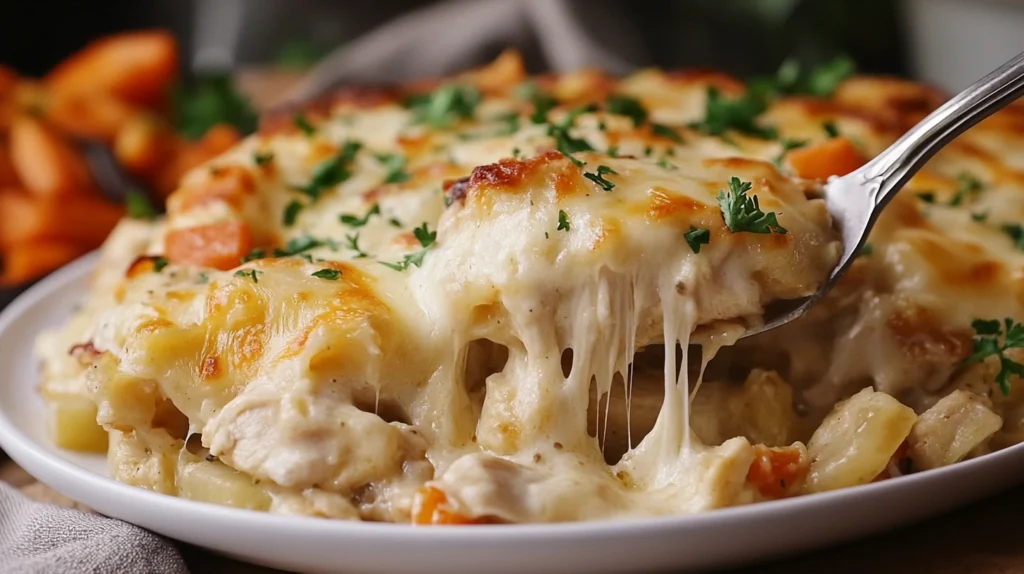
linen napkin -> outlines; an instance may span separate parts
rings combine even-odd
[[[644,59],[635,35],[615,13],[615,5],[597,0],[450,0],[401,16],[329,55],[290,96],[301,101],[338,83],[381,83],[444,75],[487,62],[504,48],[516,47],[529,56],[537,67],[558,71],[593,65],[611,72],[626,72]],[[134,573],[159,574],[188,574],[189,569],[175,544],[148,531],[114,519],[34,501],[0,483],[0,572],[15,574]],[[187,554],[195,561],[194,551]],[[200,570],[194,563],[192,572]]]

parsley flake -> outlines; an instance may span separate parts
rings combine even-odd
[[[482,96],[478,89],[469,85],[450,84],[441,87],[429,94],[416,96],[407,100],[406,105],[412,110],[415,123],[428,123],[437,128],[444,128],[459,120],[472,118],[477,106],[482,101]]]
[[[628,96],[617,94],[612,94],[605,100],[605,107],[608,112],[612,114],[626,116],[632,119],[634,126],[639,126],[648,120],[649,113],[637,99]]]
[[[961,172],[957,177],[958,186],[955,195],[951,198],[949,206],[957,206],[961,204],[966,200],[974,197],[984,189],[984,184],[977,178],[968,172]]]
[[[922,201],[929,204],[935,204],[935,192],[922,192],[917,194],[917,197]]]
[[[558,225],[556,228],[557,231],[564,231],[568,232],[570,229],[570,224],[566,214],[564,210],[559,210],[558,215]]]
[[[420,267],[428,251],[436,242],[436,231],[430,231],[427,222],[423,222],[421,225],[413,230],[414,237],[418,240],[422,247],[422,249],[404,256],[402,261],[396,263],[380,261],[379,263],[396,271],[405,271],[411,266]]]
[[[668,170],[675,170],[679,168],[663,157],[659,159],[656,163],[658,166]]]
[[[1024,376],[1024,365],[1013,360],[1005,355],[1006,350],[1016,348],[1024,348],[1024,324],[1018,323],[1010,318],[1005,318],[1002,325],[998,320],[984,320],[978,319],[972,322],[972,328],[976,331],[973,340],[973,353],[963,361],[964,366],[982,362],[992,356],[998,356],[1000,364],[1000,369],[995,379],[1004,395],[1010,395],[1010,375]]]
[[[389,219],[389,224],[394,227],[398,228],[402,228],[403,226],[402,222],[398,219],[394,217],[393,217]]]
[[[336,281],[342,276],[342,272],[336,269],[326,268],[316,271],[310,275],[324,280]]]
[[[370,255],[362,250],[359,245],[359,231],[354,234],[345,236],[346,242],[346,247],[356,252],[355,258],[366,258]]]
[[[969,215],[973,221],[981,223],[986,221],[989,217],[989,212],[973,212]]]
[[[726,224],[732,233],[745,232],[763,234],[773,233],[786,234],[787,230],[780,225],[774,212],[762,212],[757,196],[747,196],[747,192],[752,189],[752,184],[748,182],[742,182],[738,177],[732,177],[729,182],[730,192],[721,189],[717,197]]]
[[[839,137],[840,133],[838,127],[834,121],[826,121],[822,126],[826,134],[830,139],[834,138]]]
[[[547,116],[549,111],[558,105],[558,101],[551,95],[541,90],[534,83],[528,83],[520,87],[517,91],[518,98],[529,100],[533,106],[533,111],[530,117],[530,121],[535,124],[544,124],[547,120]]]
[[[349,214],[341,214],[339,220],[344,224],[353,227],[361,227],[366,225],[372,216],[376,215],[380,215],[381,212],[379,204],[375,203],[362,218]]]
[[[596,184],[606,191],[610,191],[614,188],[616,184],[608,180],[603,176],[608,175],[618,175],[618,173],[608,166],[600,165],[597,168],[596,173],[588,172],[584,172],[584,177],[588,179]]]
[[[707,91],[707,99],[704,119],[692,125],[693,128],[708,134],[721,136],[729,130],[733,130],[764,139],[775,139],[778,135],[775,129],[759,125],[756,120],[760,114],[765,111],[767,105],[764,99],[755,94],[750,92],[734,99],[724,98],[716,87],[710,87]]]
[[[294,116],[293,121],[294,125],[305,135],[308,137],[312,137],[316,133],[316,129],[309,121],[303,113],[299,112]]]
[[[253,160],[256,165],[261,167],[266,165],[273,161],[274,157],[274,153],[271,151],[260,152],[258,151],[253,153]]]
[[[287,204],[283,214],[283,224],[286,226],[293,226],[299,214],[305,206],[303,203],[297,200],[293,200]]]
[[[258,284],[258,276],[264,272],[254,269],[240,269],[234,273],[235,276],[242,277],[246,277],[250,278],[253,282]]]
[[[386,170],[384,184],[399,183],[406,181],[410,178],[410,174],[404,170],[406,163],[406,158],[399,154],[381,153],[374,156],[377,161],[381,163]]]
[[[1017,248],[1024,251],[1024,226],[1018,223],[1019,224],[1006,224],[1002,226],[1002,230],[1013,239]]]
[[[659,136],[670,140],[679,144],[685,143],[682,137],[673,127],[663,124],[657,123],[651,123],[651,129],[652,133]]]
[[[420,242],[421,246],[425,248],[429,247],[435,243],[437,232],[435,231],[430,231],[427,222],[423,222],[422,225],[414,229],[413,232],[414,237]]]
[[[126,213],[129,218],[152,221],[157,217],[157,212],[146,194],[139,190],[135,189],[130,189],[125,198],[125,203]]]
[[[865,243],[858,252],[857,257],[866,256],[873,254],[873,245],[870,243]]]
[[[155,273],[161,273],[169,264],[169,260],[165,257],[159,256],[152,260],[154,267],[153,269]]]
[[[691,226],[690,230],[684,234],[684,238],[694,254],[699,254],[702,245],[706,245],[710,243],[710,230]]]
[[[362,147],[361,143],[353,141],[347,141],[336,155],[322,162],[314,168],[310,183],[305,186],[295,188],[315,200],[328,189],[342,183],[350,178],[352,174],[349,167]]]

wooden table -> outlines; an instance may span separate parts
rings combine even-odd
[[[906,574],[923,572],[941,574],[1024,574],[1024,538],[1021,526],[1024,522],[1024,485],[942,517],[848,544],[774,562],[730,571],[734,574],[792,574],[893,573]],[[193,574],[270,574],[278,571],[233,561],[187,545],[180,548]],[[0,479],[13,484],[34,498],[66,506],[76,506],[73,502],[39,483],[9,460],[0,462]]]

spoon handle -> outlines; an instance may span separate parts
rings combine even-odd
[[[1024,94],[1024,51],[983,78],[961,92],[929,115],[885,151],[874,158],[863,170],[866,179],[880,181],[872,198],[876,210],[886,203],[937,151],[956,137],[1007,104]]]

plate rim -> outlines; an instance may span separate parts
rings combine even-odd
[[[380,536],[470,542],[503,538],[515,543],[542,540],[560,542],[579,539],[595,540],[606,537],[632,537],[667,530],[683,531],[713,527],[728,528],[730,523],[744,522],[774,514],[781,520],[813,509],[847,503],[854,499],[888,491],[926,489],[930,485],[950,480],[985,466],[995,466],[1014,458],[1024,459],[1024,442],[973,459],[895,479],[831,491],[693,513],[652,517],[622,518],[578,522],[489,525],[485,528],[417,528],[407,524],[382,523],[276,514],[195,501],[127,485],[78,465],[59,454],[62,449],[37,443],[9,420],[4,407],[0,407],[0,445],[12,459],[39,481],[72,498],[63,488],[50,484],[50,475],[61,474],[105,495],[121,497],[129,503],[149,506],[154,511],[231,521],[243,521],[251,528],[272,530],[287,529],[300,536],[344,536],[361,538]],[[91,252],[53,273],[20,295],[0,313],[0,341],[14,323],[33,307],[44,302],[67,283],[86,280],[99,253]],[[5,384],[26,384],[9,381]]]

